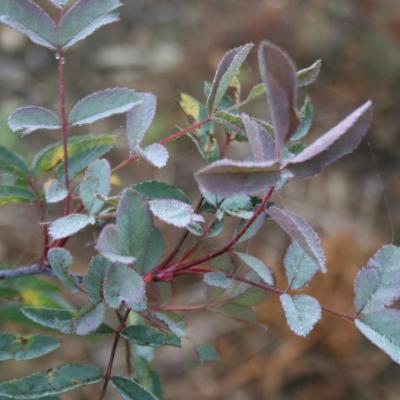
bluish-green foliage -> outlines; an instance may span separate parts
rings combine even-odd
[[[277,46],[265,40],[257,47],[261,79],[243,98],[239,72],[254,45],[250,43],[228,51],[219,64],[213,80],[204,84],[204,98],[200,100],[181,92],[179,105],[191,125],[146,147],[142,145],[156,115],[157,101],[155,95],[126,88],[112,88],[91,94],[78,101],[68,114],[65,103],[64,73],[66,50],[107,24],[118,21],[119,0],[50,0],[61,13],[57,22],[32,0],[1,0],[0,21],[23,33],[35,43],[55,52],[58,63],[60,90],[60,115],[37,105],[21,107],[9,116],[9,128],[21,138],[43,130],[54,130],[54,142],[39,152],[30,167],[18,154],[0,146],[0,205],[36,203],[44,240],[43,252],[35,265],[0,271],[0,279],[15,278],[9,282],[0,282],[0,296],[11,304],[1,305],[0,318],[47,330],[45,334],[22,335],[9,332],[0,335],[0,360],[25,360],[43,356],[57,349],[61,342],[50,335],[55,332],[67,335],[114,337],[106,372],[92,366],[68,364],[12,381],[0,382],[0,397],[19,400],[53,397],[102,380],[103,386],[99,399],[103,399],[109,382],[125,400],[160,400],[163,396],[159,378],[152,364],[155,348],[162,346],[180,347],[187,335],[182,313],[194,310],[209,310],[248,323],[259,324],[254,306],[266,300],[269,293],[278,295],[289,327],[298,336],[308,336],[327,308],[321,307],[317,299],[297,291],[304,290],[316,274],[327,270],[324,250],[316,232],[303,219],[271,200],[274,193],[297,178],[311,177],[339,159],[355,150],[366,134],[372,117],[372,105],[369,100],[311,144],[304,142],[313,124],[312,99],[306,95],[303,105],[299,106],[300,91],[316,81],[321,68],[321,60],[299,71],[290,56]],[[400,248],[390,245],[382,248],[359,273],[355,283],[355,314],[332,312],[353,321],[363,334],[400,364],[400,311],[392,306],[400,297]],[[205,164],[193,177],[199,188],[200,201],[194,203],[181,189],[169,183],[155,181],[131,182],[121,190],[114,188],[112,182],[119,170],[141,158],[157,168],[163,168],[170,159],[166,144],[187,135],[193,142]],[[276,223],[292,240],[282,264],[288,281],[277,282],[274,272],[262,260],[240,249],[240,245],[256,235],[262,225]],[[119,138],[116,134],[90,134],[89,125],[115,114],[126,119],[126,159],[113,168],[105,157]],[[170,282],[186,274],[195,274],[207,289],[206,303],[176,306],[171,303],[172,287]],[[97,238],[92,250],[95,254],[83,275],[72,273],[73,257],[66,247],[70,238],[93,226]],[[135,375],[127,377],[113,376],[113,365],[116,347],[122,339],[135,360]],[[242,112],[241,107],[266,97],[272,121],[256,118]],[[234,142],[248,142],[249,155],[243,159],[226,159],[223,150]],[[175,247],[166,251],[164,234],[154,225],[170,224],[179,236]],[[197,344],[196,349],[201,362],[218,360],[218,353],[211,344]],[[83,293],[87,300],[77,311],[62,296],[63,290]],[[227,230],[226,220],[234,220],[235,227],[226,243],[216,247],[214,239]],[[65,211],[52,220],[48,212],[54,203],[62,203]],[[118,323],[110,326],[103,323],[107,309],[118,317]],[[71,136],[75,126],[84,126],[88,133]],[[59,286],[54,285],[35,274],[58,280]],[[195,246],[186,247],[191,236]]]

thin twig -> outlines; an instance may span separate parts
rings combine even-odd
[[[0,280],[10,279],[34,275],[52,275],[51,269],[45,268],[38,263],[27,266],[23,266],[13,269],[0,270]]]

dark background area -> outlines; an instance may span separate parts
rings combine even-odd
[[[266,38],[286,48],[301,69],[320,58],[324,61],[318,82],[306,90],[313,99],[316,118],[310,138],[318,136],[370,97],[375,103],[374,125],[359,150],[315,179],[292,184],[275,199],[305,218],[321,235],[328,258],[329,272],[314,281],[308,291],[319,298],[323,304],[345,311],[352,311],[353,282],[358,270],[381,244],[399,240],[400,211],[399,152],[400,138],[400,2],[395,0],[125,0],[120,22],[98,32],[67,53],[67,96],[69,107],[86,94],[109,87],[122,86],[154,92],[159,100],[157,116],[148,138],[150,142],[166,136],[187,123],[176,102],[181,90],[202,100],[203,80],[211,80],[219,60],[226,50],[251,41],[257,43]],[[193,346],[188,342],[182,350],[162,350],[157,358],[157,366],[165,382],[166,399],[231,400],[397,399],[400,388],[398,367],[385,355],[367,343],[349,322],[326,315],[308,339],[299,339],[289,332],[276,298],[259,307],[259,316],[268,327],[266,331],[232,322],[209,313],[195,313],[188,318],[190,330],[198,342],[214,342],[221,355],[221,362],[201,366],[197,361]],[[31,157],[38,149],[58,139],[58,132],[38,133],[21,141],[8,132],[6,116],[18,106],[34,104],[58,110],[58,87],[55,60],[51,52],[31,44],[21,34],[0,26],[0,143]],[[0,256],[5,263],[16,265],[37,259],[40,249],[40,237],[33,208],[8,206],[0,210]],[[157,179],[175,183],[196,198],[196,189],[192,174],[202,163],[189,139],[183,139],[169,147],[172,159],[167,168],[157,171],[141,163],[132,165],[120,175],[124,182],[137,182],[144,179]],[[105,364],[109,348],[105,343],[99,352],[98,344],[62,338],[64,345],[58,352],[39,361],[0,367],[0,377],[9,378],[52,365],[59,359]],[[279,273],[282,269],[281,262],[288,240],[281,232],[269,225],[247,247]],[[94,132],[120,132],[121,139],[111,157],[114,165],[127,156],[123,119],[117,117],[95,125]],[[254,50],[242,71],[244,93],[260,81]],[[71,244],[76,249],[84,243],[86,249],[77,268],[84,270],[95,231],[81,236]],[[176,285],[183,303],[198,289],[194,283]],[[247,109],[259,115],[266,115],[266,103],[262,98]],[[241,150],[234,147],[229,155],[234,156]],[[43,0],[39,3],[50,10],[48,2]],[[123,370],[123,354],[118,369]]]

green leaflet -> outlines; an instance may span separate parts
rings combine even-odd
[[[86,134],[88,135],[83,135],[71,137],[68,140],[68,154],[70,159],[75,156],[81,158],[87,153],[94,152],[100,157],[99,153],[95,151],[101,148],[103,153],[109,150],[114,143],[118,140],[118,136],[111,134]],[[45,148],[37,154],[33,162],[32,169],[34,175],[39,176],[56,168],[63,160],[64,155],[62,142],[58,142]],[[57,173],[61,174],[61,171]]]
[[[199,356],[200,360],[201,364],[202,363],[221,360],[220,359],[219,355],[215,347],[211,344],[207,344],[205,345],[201,345],[196,347],[196,350]]]
[[[114,376],[111,380],[113,385],[121,395],[124,400],[158,400],[153,394],[149,392],[143,387],[134,381],[124,377]]]
[[[59,341],[50,336],[36,335],[29,335],[27,336],[15,333],[0,333],[0,361],[4,361],[13,359],[16,360],[27,360],[37,358],[47,354],[57,349],[60,345]]]
[[[68,392],[77,389],[81,387],[99,382],[102,377],[101,371],[97,368],[91,366],[72,364],[68,364],[54,369],[50,369],[44,372],[37,373],[27,377],[10,381],[0,383],[0,395],[11,399],[20,400],[37,399],[38,397],[56,395]]]
[[[37,198],[33,192],[30,189],[18,186],[8,185],[0,185],[0,205],[14,204],[31,203],[37,200]]]
[[[162,400],[163,398],[163,391],[159,375],[148,360],[136,353],[134,357],[135,371],[135,379],[140,385],[153,394],[157,399]]]
[[[0,146],[0,171],[9,173],[19,178],[25,179],[28,176],[29,172],[28,168],[24,161],[15,153],[9,150],[2,146]]]
[[[127,339],[134,344],[144,346],[154,347],[165,346],[181,347],[181,342],[180,337],[170,332],[164,332],[146,325],[133,325],[126,328],[122,331],[122,336]]]

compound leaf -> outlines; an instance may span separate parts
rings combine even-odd
[[[227,159],[222,159],[211,164],[198,171],[196,175],[197,182],[208,191],[218,196],[227,197],[242,194],[251,194],[263,191],[274,185],[279,180],[280,174],[279,168],[275,162],[258,162],[238,161]]]
[[[0,383],[0,395],[9,398],[21,400],[36,399],[45,396],[57,395],[77,389],[81,387],[99,382],[102,377],[101,371],[97,368],[91,366],[72,364],[67,364],[54,369],[50,369],[44,372],[40,372],[27,377],[10,381]]]
[[[321,307],[318,301],[313,297],[306,295],[291,296],[287,294],[281,294],[280,300],[286,316],[287,322],[289,327],[296,335],[306,337],[312,330],[314,326],[321,318]]]
[[[48,130],[53,130],[60,129],[61,125],[59,118],[55,113],[45,108],[36,106],[26,106],[18,109],[8,117],[8,125],[12,131],[21,135],[25,136],[37,130],[45,129]]]
[[[140,103],[141,99],[135,91],[127,88],[114,88],[94,93],[80,100],[72,109],[68,118],[70,126],[90,124],[113,115],[124,113],[131,109],[134,105]]]
[[[122,4],[119,0],[78,0],[64,15],[59,24],[59,44],[65,49],[84,39],[99,28],[107,24],[117,21],[119,18],[117,10]]]
[[[57,32],[55,24],[46,12],[32,1],[30,0],[2,0],[0,3],[0,22],[1,22],[28,36],[34,43],[54,50],[56,48],[57,40]]]
[[[0,333],[0,361],[13,360],[28,360],[37,358],[52,352],[60,346],[60,342],[52,337],[48,336],[33,334],[35,335],[23,335],[15,333]]]

